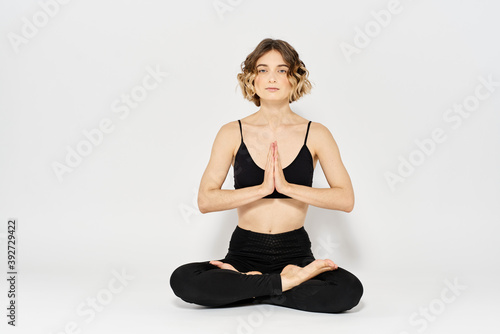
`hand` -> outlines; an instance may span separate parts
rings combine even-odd
[[[265,169],[264,174],[264,178],[263,182],[261,186],[265,191],[265,196],[266,196],[274,192],[275,187],[274,180],[274,150],[273,143],[271,143],[268,153]]]
[[[239,272],[238,270],[234,268],[231,264],[220,262],[222,261],[210,261],[210,264],[214,265],[220,268],[221,269],[225,269],[232,270],[238,272]],[[262,275],[262,273],[258,271],[249,271],[251,272],[243,273],[241,274],[252,275]]]
[[[283,194],[286,194],[286,189],[288,188],[289,184],[286,180],[283,171],[283,169],[281,165],[281,161],[278,150],[277,143],[276,141],[272,143],[274,150],[273,148],[274,162],[274,185],[277,191]]]

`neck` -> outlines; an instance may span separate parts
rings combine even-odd
[[[288,101],[261,101],[261,106],[257,113],[263,120],[261,121],[268,124],[272,129],[276,129],[282,124],[291,123],[291,117],[294,115],[289,105]]]

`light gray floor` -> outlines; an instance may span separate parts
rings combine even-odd
[[[430,273],[411,274],[377,273],[370,275],[363,273],[365,293],[360,304],[351,311],[341,314],[323,314],[307,312],[270,305],[252,305],[212,309],[185,303],[173,295],[168,284],[168,272],[153,276],[141,272],[123,286],[114,281],[114,290],[120,287],[121,291],[114,293],[106,292],[113,277],[108,273],[104,274],[100,272],[86,276],[61,272],[44,275],[26,275],[22,281],[18,303],[18,326],[14,329],[7,325],[2,315],[1,333],[44,333],[48,334],[65,333],[205,333],[229,334],[272,333],[391,333],[397,334],[430,333],[492,333],[498,331],[497,317],[500,310],[499,305],[500,290],[497,286],[499,279],[498,275],[447,277]],[[87,302],[99,296],[105,302],[99,311],[94,311],[94,318],[90,317],[90,307]]]

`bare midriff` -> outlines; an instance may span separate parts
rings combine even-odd
[[[298,229],[304,225],[306,215],[309,205],[305,203],[292,198],[263,198],[237,208],[238,218],[238,225],[240,228],[260,233],[274,234],[286,232]]]

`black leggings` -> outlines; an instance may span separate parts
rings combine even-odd
[[[363,286],[356,276],[342,268],[322,273],[289,290],[282,292],[280,272],[286,265],[291,264],[303,267],[315,260],[311,250],[311,244],[308,234],[303,227],[292,231],[276,234],[259,233],[243,229],[237,226],[231,238],[227,255],[221,261],[233,265],[239,272],[227,269],[221,269],[207,261],[184,264],[176,269],[170,277],[170,285],[175,294],[186,302],[211,307],[242,303],[261,303],[270,304],[308,311],[317,312],[336,313],[348,310],[357,305],[363,293]],[[263,275],[250,275],[242,274],[249,271],[260,271]]]

